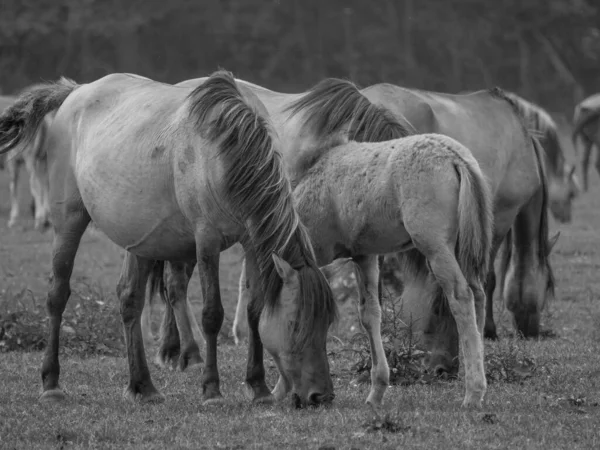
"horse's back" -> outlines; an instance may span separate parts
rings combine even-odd
[[[492,191],[500,203],[510,205],[521,203],[525,197],[531,196],[540,183],[539,178],[531,175],[538,173],[538,163],[530,138],[514,108],[502,95],[487,91],[479,91],[468,94],[451,95],[403,88],[392,85],[376,85],[366,90],[365,95],[396,113],[401,114],[414,126],[419,133],[437,133],[452,137],[470,150],[490,183]]]

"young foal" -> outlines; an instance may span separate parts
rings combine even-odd
[[[291,191],[269,123],[246,102],[230,73],[218,72],[196,89],[176,87],[125,74],[109,75],[93,83],[79,86],[70,80],[40,86],[22,95],[0,118],[0,147],[3,152],[31,139],[48,112],[58,110],[49,132],[48,156],[52,221],[55,232],[52,266],[53,278],[47,301],[50,324],[49,339],[42,368],[43,400],[60,400],[65,396],[59,386],[59,337],[62,314],[70,294],[70,279],[80,238],[91,221],[113,241],[128,251],[117,288],[124,327],[130,376],[125,395],[143,401],[160,401],[164,398],[153,385],[146,361],[140,327],[146,282],[155,260],[198,261],[204,304],[202,322],[207,344],[206,366],[201,380],[205,402],[221,401],[217,363],[217,335],[224,319],[219,290],[218,265],[220,252],[239,240],[246,250],[248,283],[251,292],[250,345],[246,382],[249,394],[257,401],[272,399],[265,383],[262,339],[300,404],[329,403],[334,397],[326,352],[326,332],[336,313],[331,289],[315,263],[312,247],[293,205]],[[262,108],[256,97],[252,99],[254,108]],[[296,327],[286,326],[292,320]]]

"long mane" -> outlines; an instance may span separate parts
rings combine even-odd
[[[333,78],[329,78],[321,81],[312,88],[304,95],[286,108],[293,115],[303,113],[304,127],[311,130],[317,138],[325,138],[346,131],[348,140],[364,142],[378,142],[391,140],[407,136],[411,133],[399,122],[395,118],[391,112],[384,107],[373,104],[362,94],[357,86],[349,81]]]
[[[504,92],[505,97],[510,100],[514,108],[524,122],[526,127],[531,135],[542,141],[546,157],[554,173],[562,176],[564,172],[565,159],[558,135],[556,122],[552,118],[549,113],[539,106],[530,102],[511,92]]]
[[[301,349],[311,341],[313,328],[334,319],[336,308],[331,289],[316,264],[310,239],[294,208],[291,186],[285,174],[281,154],[275,149],[270,127],[266,118],[259,115],[247,104],[231,73],[218,70],[189,95],[190,107],[190,116],[203,137],[219,144],[219,155],[225,166],[226,195],[237,216],[241,218],[247,233],[242,239],[242,243],[251,247],[259,268],[262,295],[257,295],[252,306],[257,311],[274,311],[283,284],[272,259],[272,254],[276,253],[298,271],[300,287],[297,322],[294,331],[296,349]]]

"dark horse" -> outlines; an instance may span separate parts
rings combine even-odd
[[[0,116],[0,148],[3,153],[32,138],[46,114],[58,110],[49,132],[47,151],[52,222],[55,233],[52,264],[52,281],[47,300],[50,323],[49,337],[42,369],[43,400],[60,400],[65,396],[59,386],[59,334],[63,311],[70,294],[70,279],[80,238],[91,221],[113,241],[128,251],[117,288],[125,334],[130,377],[125,396],[143,401],[161,401],[164,397],[153,387],[145,356],[140,326],[146,283],[157,260],[196,262],[199,268],[204,306],[202,317],[207,355],[202,381],[205,402],[221,402],[217,364],[217,336],[223,321],[218,272],[220,252],[239,241],[246,251],[248,283],[252,294],[248,364],[246,380],[247,392],[257,402],[273,399],[264,379],[263,341],[276,362],[281,374],[291,381],[291,390],[298,404],[320,404],[334,399],[326,351],[326,333],[335,315],[335,305],[329,285],[316,264],[310,241],[294,207],[291,189],[263,105],[249,90],[242,93],[228,72],[217,72],[197,89],[177,87],[126,74],[113,74],[83,86],[66,79],[37,87],[25,93]],[[297,326],[287,327],[289,319]]]

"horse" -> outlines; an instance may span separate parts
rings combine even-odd
[[[592,148],[595,144],[596,148],[600,148],[600,94],[594,94],[576,105],[574,112],[573,123],[572,140],[575,150],[577,150],[577,138],[580,137],[583,144],[582,166],[583,186],[583,190],[587,192],[588,188],[588,179],[589,165]],[[596,169],[600,175],[600,158],[597,157],[596,164]]]
[[[540,315],[548,300],[554,296],[554,278],[549,255],[559,235],[549,238],[548,217],[548,190],[546,177],[544,152],[537,138],[529,133],[514,101],[499,88],[454,95],[404,88],[383,82],[366,88],[361,91],[373,103],[386,107],[403,123],[409,124],[420,133],[438,133],[452,137],[467,147],[473,154],[490,183],[494,199],[494,234],[490,260],[495,261],[499,247],[511,229],[511,259],[504,282],[499,288],[507,308],[511,313],[516,331],[527,338],[539,335]],[[445,370],[451,367],[456,351],[451,334],[455,334],[456,326],[443,323],[451,319],[448,314],[431,314],[432,310],[423,310],[423,303],[405,303],[406,311],[431,322],[426,328],[434,331],[429,337],[431,351],[447,355],[438,364]],[[493,339],[498,338],[493,317],[492,301],[496,283],[496,276],[491,264],[486,284],[487,305],[486,310],[485,337]]]
[[[558,126],[549,114],[541,107],[526,100],[512,92],[506,92],[506,96],[512,100],[518,111],[525,121],[526,126],[530,132],[538,138],[545,152],[546,170],[548,185],[550,210],[555,218],[562,223],[569,223],[572,219],[572,202],[580,192],[579,182],[575,173],[576,169],[575,165],[567,164],[558,134]]]
[[[34,221],[34,229],[44,231],[49,228],[49,213],[46,160],[45,161],[44,142],[47,128],[52,119],[50,114],[42,123],[34,139],[11,158],[6,159],[4,155],[0,155],[0,170],[6,166],[9,174],[9,187],[11,207],[9,215],[8,227],[12,228],[16,225],[20,215],[20,209],[18,197],[18,182],[21,168],[23,164],[30,175],[29,184],[32,200],[30,208]],[[0,96],[0,112],[3,111],[15,102],[17,98],[9,96]]]
[[[293,183],[295,203],[302,220],[309,230],[319,265],[323,266],[338,258],[352,258],[357,268],[361,319],[368,314],[377,315],[377,321],[361,321],[371,340],[372,357],[371,390],[366,402],[379,406],[389,381],[389,370],[386,360],[381,339],[378,285],[379,281],[378,254],[402,251],[405,266],[413,269],[415,278],[428,278],[429,270],[443,292],[456,323],[464,357],[466,391],[462,406],[481,407],[486,385],[483,362],[483,333],[485,298],[483,283],[487,275],[492,235],[492,195],[477,163],[468,149],[449,137],[433,134],[426,134],[376,143],[350,142],[342,135],[325,147],[317,146],[311,151],[307,148],[302,158],[297,161],[302,167]],[[427,296],[434,296],[428,282],[411,292],[416,301],[426,301]],[[316,108],[306,118],[306,126],[318,131],[321,118]],[[283,396],[287,390],[287,382],[281,377],[275,389],[275,397]]]
[[[290,382],[295,403],[300,406],[330,403],[334,397],[326,351],[326,333],[337,312],[330,287],[315,262],[313,247],[294,207],[291,188],[282,166],[278,143],[263,106],[251,92],[239,87],[230,73],[219,70],[198,88],[182,88],[129,74],[110,74],[90,84],[79,85],[67,78],[29,90],[0,116],[0,151],[5,152],[32,138],[46,113],[57,110],[49,132],[47,150],[52,221],[55,234],[53,246],[52,281],[46,302],[51,325],[42,368],[43,401],[59,401],[65,397],[58,384],[60,371],[58,356],[61,317],[70,294],[69,281],[81,236],[91,221],[109,238],[128,252],[117,287],[129,363],[129,382],[123,394],[129,399],[157,403],[165,398],[152,384],[139,327],[147,279],[157,261],[197,261],[204,300],[202,324],[206,339],[206,363],[202,378],[203,401],[207,404],[222,402],[217,364],[217,335],[224,319],[219,290],[218,266],[220,252],[239,241],[246,251],[247,280],[252,294],[246,392],[256,402],[274,400],[265,382],[263,346],[271,353],[283,377]]]

